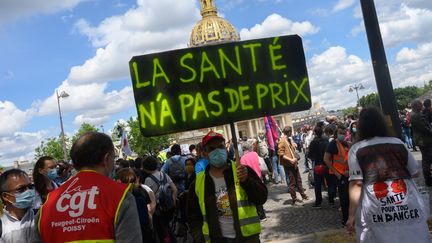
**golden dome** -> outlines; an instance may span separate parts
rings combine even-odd
[[[198,46],[207,45],[226,42],[239,41],[240,39],[239,35],[235,29],[228,21],[223,18],[217,16],[217,10],[214,4],[214,0],[200,0],[201,4],[201,14],[203,17],[195,26],[192,31],[189,44],[190,47]]]

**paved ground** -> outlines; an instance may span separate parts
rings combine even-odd
[[[267,214],[268,221],[262,222],[263,230],[261,236],[262,242],[299,242],[304,243],[311,242],[315,242],[324,235],[333,232],[343,232],[344,230],[341,224],[341,213],[338,209],[329,206],[327,200],[327,193],[323,191],[323,200],[322,209],[311,208],[314,202],[314,192],[313,188],[307,190],[306,192],[310,199],[307,201],[295,206],[291,206],[291,197],[287,192],[287,188],[286,184],[268,184],[269,194],[268,199],[264,207]],[[307,189],[307,174],[302,174],[303,184]],[[421,156],[420,152],[413,152],[416,159],[421,161]],[[422,177],[416,180],[419,185],[424,188]],[[303,164],[300,165],[300,173],[304,170]],[[429,187],[425,189],[432,195],[432,191]],[[338,199],[335,204],[338,205]]]

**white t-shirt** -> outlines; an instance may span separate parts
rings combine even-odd
[[[363,184],[359,205],[357,209],[355,222],[357,242],[429,242],[428,228],[426,222],[428,215],[425,215],[426,209],[423,201],[411,176],[419,172],[420,168],[419,164],[412,155],[406,148],[402,141],[396,138],[388,137],[374,137],[374,138],[358,142],[351,147],[348,158],[350,177],[349,181],[356,180],[362,180]]]
[[[216,200],[216,204],[218,212],[218,218],[221,230],[222,236],[226,238],[232,238],[232,239],[236,238],[236,234],[234,226],[233,214],[230,205],[229,197],[227,187],[225,182],[224,177],[218,178],[215,177],[209,173],[214,182],[215,186]]]
[[[0,218],[2,223],[2,235],[0,235],[0,243],[7,242],[20,243],[31,242],[36,239],[36,234],[35,236],[36,231],[34,227],[35,225],[35,217],[31,208],[29,208],[21,220],[19,220],[11,215],[9,213],[6,209],[3,209],[3,214]]]

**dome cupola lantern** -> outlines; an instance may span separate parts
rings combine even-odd
[[[239,35],[233,26],[226,20],[222,18],[217,15],[217,9],[214,3],[214,0],[200,0],[201,6],[201,12],[202,18],[195,26],[192,31],[189,43],[190,48],[191,47],[215,44],[228,42],[239,41],[240,39]]]

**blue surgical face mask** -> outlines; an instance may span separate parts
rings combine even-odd
[[[29,189],[19,194],[15,194],[15,197],[16,201],[14,205],[17,208],[24,209],[28,208],[33,207],[35,199],[35,190],[33,189]]]
[[[48,169],[48,174],[47,172],[48,179],[52,180],[52,181],[59,176],[57,174],[57,169]]]
[[[338,135],[338,140],[342,142],[343,141],[345,140],[345,135],[339,134]]]
[[[227,162],[227,153],[226,149],[221,148],[217,148],[209,153],[209,163],[214,166],[214,167],[219,168],[223,167]]]
[[[356,128],[352,128],[352,132],[355,133],[357,132],[357,129]]]
[[[53,168],[55,169],[48,169],[47,177],[51,180],[53,180],[57,178],[58,176],[58,174],[57,169]]]

